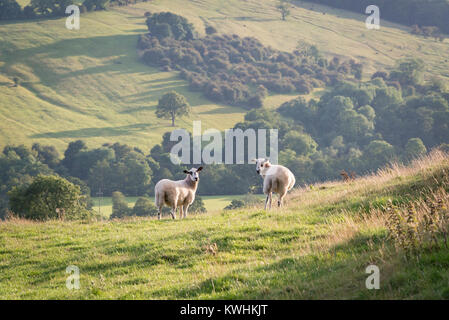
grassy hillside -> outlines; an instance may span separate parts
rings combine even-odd
[[[122,221],[81,223],[77,222],[57,222],[38,223],[19,220],[0,222],[0,298],[57,299],[118,298],[122,299],[185,298],[331,298],[386,299],[449,298],[447,266],[449,259],[449,249],[423,250],[418,258],[414,256],[408,259],[395,251],[386,233],[386,216],[379,208],[391,198],[395,204],[405,203],[430,194],[440,187],[448,188],[449,157],[441,153],[416,161],[411,167],[393,166],[374,175],[360,178],[349,183],[331,182],[293,191],[285,208],[265,212],[260,208],[254,208],[192,216],[184,220],[170,220],[134,219]],[[65,270],[70,264],[80,267],[81,289],[71,291],[65,288],[66,277]],[[380,290],[367,290],[365,268],[371,264],[379,265],[381,279]],[[215,254],[207,247],[215,243],[219,249]],[[444,199],[445,206],[449,199],[446,192]]]
[[[281,21],[273,0],[222,1],[216,0],[156,0],[126,7],[114,8],[107,12],[84,13],[81,18],[81,31],[66,30],[64,19],[10,22],[0,22],[0,145],[38,142],[52,144],[62,151],[70,140],[83,139],[92,147],[106,142],[117,141],[147,149],[160,141],[161,134],[171,129],[168,121],[155,118],[154,111],[157,100],[165,91],[173,89],[185,95],[193,108],[192,116],[178,121],[178,126],[190,128],[192,119],[203,120],[203,128],[211,127],[222,129],[231,127],[243,118],[244,109],[213,104],[199,94],[189,92],[185,82],[174,72],[161,72],[141,64],[135,48],[138,34],[146,32],[143,15],[147,11],[171,11],[182,15],[194,23],[201,33],[207,23],[224,33],[234,33],[244,36],[255,36],[265,44],[281,50],[292,51],[300,40],[315,45],[327,56],[335,55],[354,58],[364,63],[367,72],[392,66],[397,59],[413,56],[428,62],[428,75],[448,77],[449,41],[443,43],[410,35],[405,27],[383,21],[379,31],[369,31],[364,26],[365,16],[302,2],[293,11],[287,21]],[[270,96],[265,102],[266,107],[275,107],[294,96]],[[22,79],[19,88],[12,87],[12,80],[15,75]]]
[[[192,107],[192,116],[177,121],[178,126],[191,129],[193,119],[203,120],[203,128],[212,127],[222,129],[228,128],[243,119],[243,109],[222,105],[217,105],[187,90],[187,83],[180,79],[176,73],[162,72],[150,68],[139,62],[136,50],[137,36],[145,32],[144,18],[113,11],[90,13],[82,17],[80,32],[66,30],[64,19],[0,24],[1,57],[0,62],[0,148],[9,143],[30,143],[34,141],[55,145],[59,150],[64,149],[69,141],[82,138],[92,147],[106,142],[117,141],[146,149],[160,142],[162,133],[172,130],[169,121],[156,118],[154,113],[158,98],[168,90],[175,90],[186,96]],[[21,85],[17,88],[11,86],[14,75],[21,79]]]

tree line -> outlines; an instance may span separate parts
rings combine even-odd
[[[414,25],[423,26],[433,26],[437,27],[443,32],[449,34],[449,25],[448,21],[449,13],[449,2],[446,0],[380,0],[373,1],[369,0],[307,0],[313,2],[360,13],[365,13],[366,8],[370,5],[377,5],[380,9],[381,17],[393,22],[395,22],[410,26]]]
[[[34,18],[66,16],[65,10],[70,5],[78,5],[81,13],[89,11],[94,11],[105,10],[110,6],[125,6],[139,1],[137,0],[83,0],[85,1],[77,0],[31,0],[29,5],[22,8],[16,0],[0,0],[0,20],[34,19]],[[142,2],[147,2],[151,0],[139,0]]]

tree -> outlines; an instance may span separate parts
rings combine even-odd
[[[74,159],[77,154],[81,151],[83,150],[87,150],[87,147],[85,143],[81,140],[77,140],[77,141],[70,142],[65,152],[64,153],[64,159],[62,160],[62,164],[70,171],[74,163]]]
[[[424,144],[420,138],[410,138],[405,146],[405,156],[407,160],[410,160],[426,153],[428,151],[427,150]]]
[[[195,198],[194,202],[192,204],[189,208],[188,211],[192,213],[206,213],[207,211],[205,207],[203,199],[199,196],[197,195]]]
[[[71,219],[85,217],[90,214],[86,208],[86,204],[82,199],[83,197],[79,186],[74,185],[65,179],[58,176],[50,175],[51,176],[38,175],[28,187],[15,187],[8,193],[10,201],[10,205],[12,212],[23,218],[37,220],[62,219],[66,218]]]
[[[217,33],[217,31],[215,27],[211,26],[207,26],[205,29],[206,34],[209,35]]]
[[[54,1],[52,0],[31,0],[30,6],[31,5],[39,14],[43,15],[47,15],[51,13],[54,8]]]
[[[83,2],[83,4],[87,9],[88,11],[97,10],[95,11],[102,10],[106,10],[107,5],[109,4],[110,0],[87,0]]]
[[[19,4],[18,4],[16,0],[0,0],[0,20],[15,19],[19,18],[21,15],[21,8]]]
[[[181,117],[185,115],[188,115],[190,111],[190,107],[184,96],[181,95],[174,91],[172,91],[165,94],[159,99],[156,112],[156,116],[159,118],[170,119],[172,120],[172,126],[175,127],[175,121],[176,117]]]
[[[134,206],[132,211],[132,215],[139,216],[153,216],[157,215],[158,209],[148,197],[139,197],[136,202]]]
[[[130,214],[130,208],[128,207],[128,203],[126,200],[125,196],[120,191],[116,191],[112,193],[112,204],[113,202],[112,210],[111,219],[116,218],[120,218],[126,216]]]
[[[187,21],[184,17],[174,14],[170,12],[161,12],[148,15],[146,22],[150,34],[159,38],[172,37],[177,40],[193,40],[195,31],[193,25]]]
[[[282,20],[286,20],[286,17],[290,15],[290,8],[289,1],[287,0],[280,0],[277,6],[278,11],[281,13],[282,19]]]
[[[285,135],[284,139],[284,143],[287,148],[295,151],[298,156],[307,156],[315,152],[317,147],[317,144],[310,135],[302,133],[295,131],[290,131]]]
[[[382,140],[375,140],[370,142],[366,148],[364,154],[366,160],[370,167],[379,167],[392,160],[395,154],[394,147],[387,142]]]
[[[55,147],[53,146],[47,146],[41,145],[38,143],[34,143],[32,146],[32,150],[36,152],[37,154],[37,159],[41,162],[48,165],[50,168],[55,169],[56,167],[59,163],[59,154]]]
[[[420,84],[422,79],[422,75],[425,67],[424,62],[420,59],[416,59],[411,58],[400,61],[395,70],[390,73],[390,80],[397,81],[403,86],[406,85],[413,85]]]
[[[224,210],[231,210],[244,207],[245,205],[244,201],[237,199],[233,199],[229,205],[224,208]]]
[[[14,77],[13,79],[14,85],[14,87],[18,87],[20,82],[20,79],[18,77]]]

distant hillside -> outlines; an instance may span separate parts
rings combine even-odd
[[[328,58],[335,55],[354,59],[364,64],[365,78],[380,69],[391,68],[399,58],[416,57],[423,59],[427,63],[426,77],[438,75],[449,79],[449,41],[440,42],[411,35],[403,26],[385,22],[379,31],[366,30],[364,26],[365,15],[317,5],[311,11],[308,3],[292,9],[287,21],[281,21],[279,12],[275,9],[276,1],[269,0],[227,1],[210,0],[196,1],[172,0],[156,0],[125,7],[117,7],[105,12],[90,12],[82,15],[80,32],[66,30],[64,19],[0,22],[0,148],[7,144],[31,144],[35,142],[54,145],[62,152],[69,141],[83,138],[91,148],[113,140],[147,150],[161,141],[161,135],[170,129],[168,122],[154,117],[154,109],[158,98],[167,90],[174,89],[185,95],[193,107],[193,115],[177,124],[190,129],[193,118],[203,120],[203,129],[210,127],[221,129],[229,128],[243,119],[244,109],[212,103],[200,93],[193,93],[187,90],[187,82],[181,80],[176,72],[160,72],[141,63],[136,51],[137,37],[147,31],[143,14],[147,12],[170,11],[185,16],[202,33],[206,24],[213,26],[222,33],[256,37],[265,45],[284,51],[293,51],[300,41],[316,45]],[[268,107],[276,107],[297,95],[275,95],[267,98],[263,104]],[[19,88],[12,87],[14,76],[20,79]]]

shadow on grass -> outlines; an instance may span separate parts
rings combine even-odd
[[[70,130],[55,132],[50,132],[31,135],[30,138],[36,139],[41,138],[78,138],[101,137],[109,137],[131,135],[137,132],[147,131],[154,128],[153,124],[147,123],[141,123],[143,124],[138,124],[115,127],[91,128],[87,128],[75,130]]]
[[[313,253],[305,256],[285,258],[269,264],[255,267],[245,267],[234,270],[222,276],[209,278],[197,284],[171,289],[168,295],[174,298],[187,298],[194,299],[206,296],[213,298],[234,299],[330,299],[362,298],[362,291],[366,290],[365,285],[366,276],[365,271],[366,266],[373,263],[365,242],[372,238],[365,235],[357,235],[348,241],[331,248],[327,252]],[[372,250],[378,249],[381,245],[384,238],[380,236],[374,236],[374,246]],[[373,298],[369,294],[367,298]],[[167,294],[166,289],[162,290]]]

